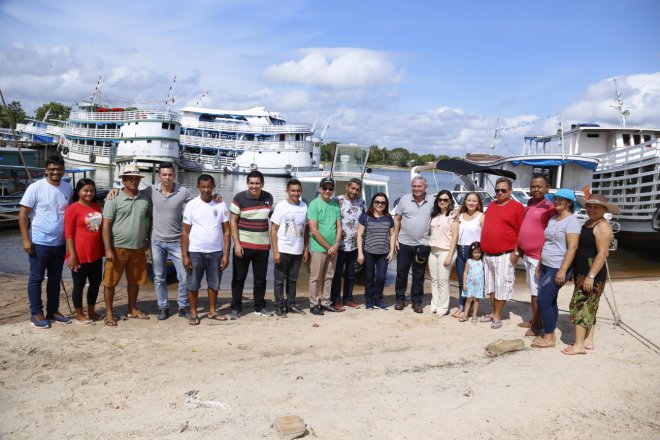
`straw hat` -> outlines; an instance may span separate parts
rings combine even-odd
[[[122,174],[119,175],[120,179],[122,177],[138,177],[142,178],[144,177],[140,172],[136,164],[127,164],[122,173]]]
[[[604,206],[608,213],[617,214],[621,213],[619,207],[615,204],[609,202],[607,197],[599,194],[592,194],[589,199],[585,199],[584,197],[580,196],[577,197],[577,201],[581,206],[586,208],[586,205],[593,205]]]

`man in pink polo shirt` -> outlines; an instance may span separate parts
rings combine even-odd
[[[542,174],[534,174],[530,182],[530,192],[531,198],[528,202],[518,239],[517,254],[522,257],[526,272],[526,280],[531,296],[532,321],[520,323],[521,327],[531,327],[524,335],[529,336],[538,335],[541,329],[541,320],[537,305],[538,286],[535,274],[545,239],[544,232],[550,218],[557,214],[552,203],[544,199],[549,190],[549,184],[546,176]]]

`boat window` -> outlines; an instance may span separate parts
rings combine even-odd
[[[651,141],[651,135],[643,135],[644,142],[648,142]]]
[[[597,133],[588,133],[587,136],[589,138],[598,138],[600,135]]]
[[[622,134],[623,145],[626,146],[630,146],[631,144],[631,138],[630,134]]]
[[[152,143],[152,141],[153,140],[149,139],[145,142],[150,143]]]
[[[169,124],[165,122],[163,122],[162,125],[162,129],[166,130],[169,129]]]
[[[641,143],[641,136],[638,134],[634,134],[633,137],[634,141],[634,145],[637,145]]]

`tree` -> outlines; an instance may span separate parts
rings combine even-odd
[[[66,106],[60,103],[51,101],[50,103],[40,106],[35,112],[35,119],[42,120],[47,113],[48,115],[48,119],[53,120],[64,120],[68,119],[71,110],[71,106]]]
[[[16,127],[16,124],[22,123],[25,121],[26,115],[25,111],[23,110],[20,101],[12,101],[8,106],[8,113],[4,106],[0,107],[0,128],[7,128]]]
[[[408,150],[404,148],[395,148],[387,155],[390,160],[390,164],[397,165],[403,167],[407,167],[410,156],[410,154]]]
[[[321,161],[324,162],[332,162],[334,158],[334,154],[336,146],[339,143],[334,141],[326,144],[322,144],[321,147]]]

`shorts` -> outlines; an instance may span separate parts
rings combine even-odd
[[[201,282],[205,273],[208,288],[217,291],[219,290],[222,276],[222,272],[220,266],[223,255],[223,251],[206,253],[198,252],[189,252],[189,256],[192,266],[192,271],[188,277],[188,290],[197,291],[201,288]]]
[[[515,270],[510,260],[510,252],[505,254],[496,256],[484,255],[483,259],[484,263],[485,281],[485,291],[488,295],[494,293],[496,300],[506,301],[513,298],[513,289],[515,277]]]
[[[116,261],[112,262],[106,260],[104,270],[103,283],[105,287],[115,287],[119,284],[122,274],[126,272],[127,285],[142,285],[147,283],[147,273],[146,248],[135,249],[115,248]]]
[[[536,276],[536,270],[539,260],[523,255],[523,262],[525,267],[526,273],[526,281],[529,288],[531,296],[538,296],[538,282]]]

